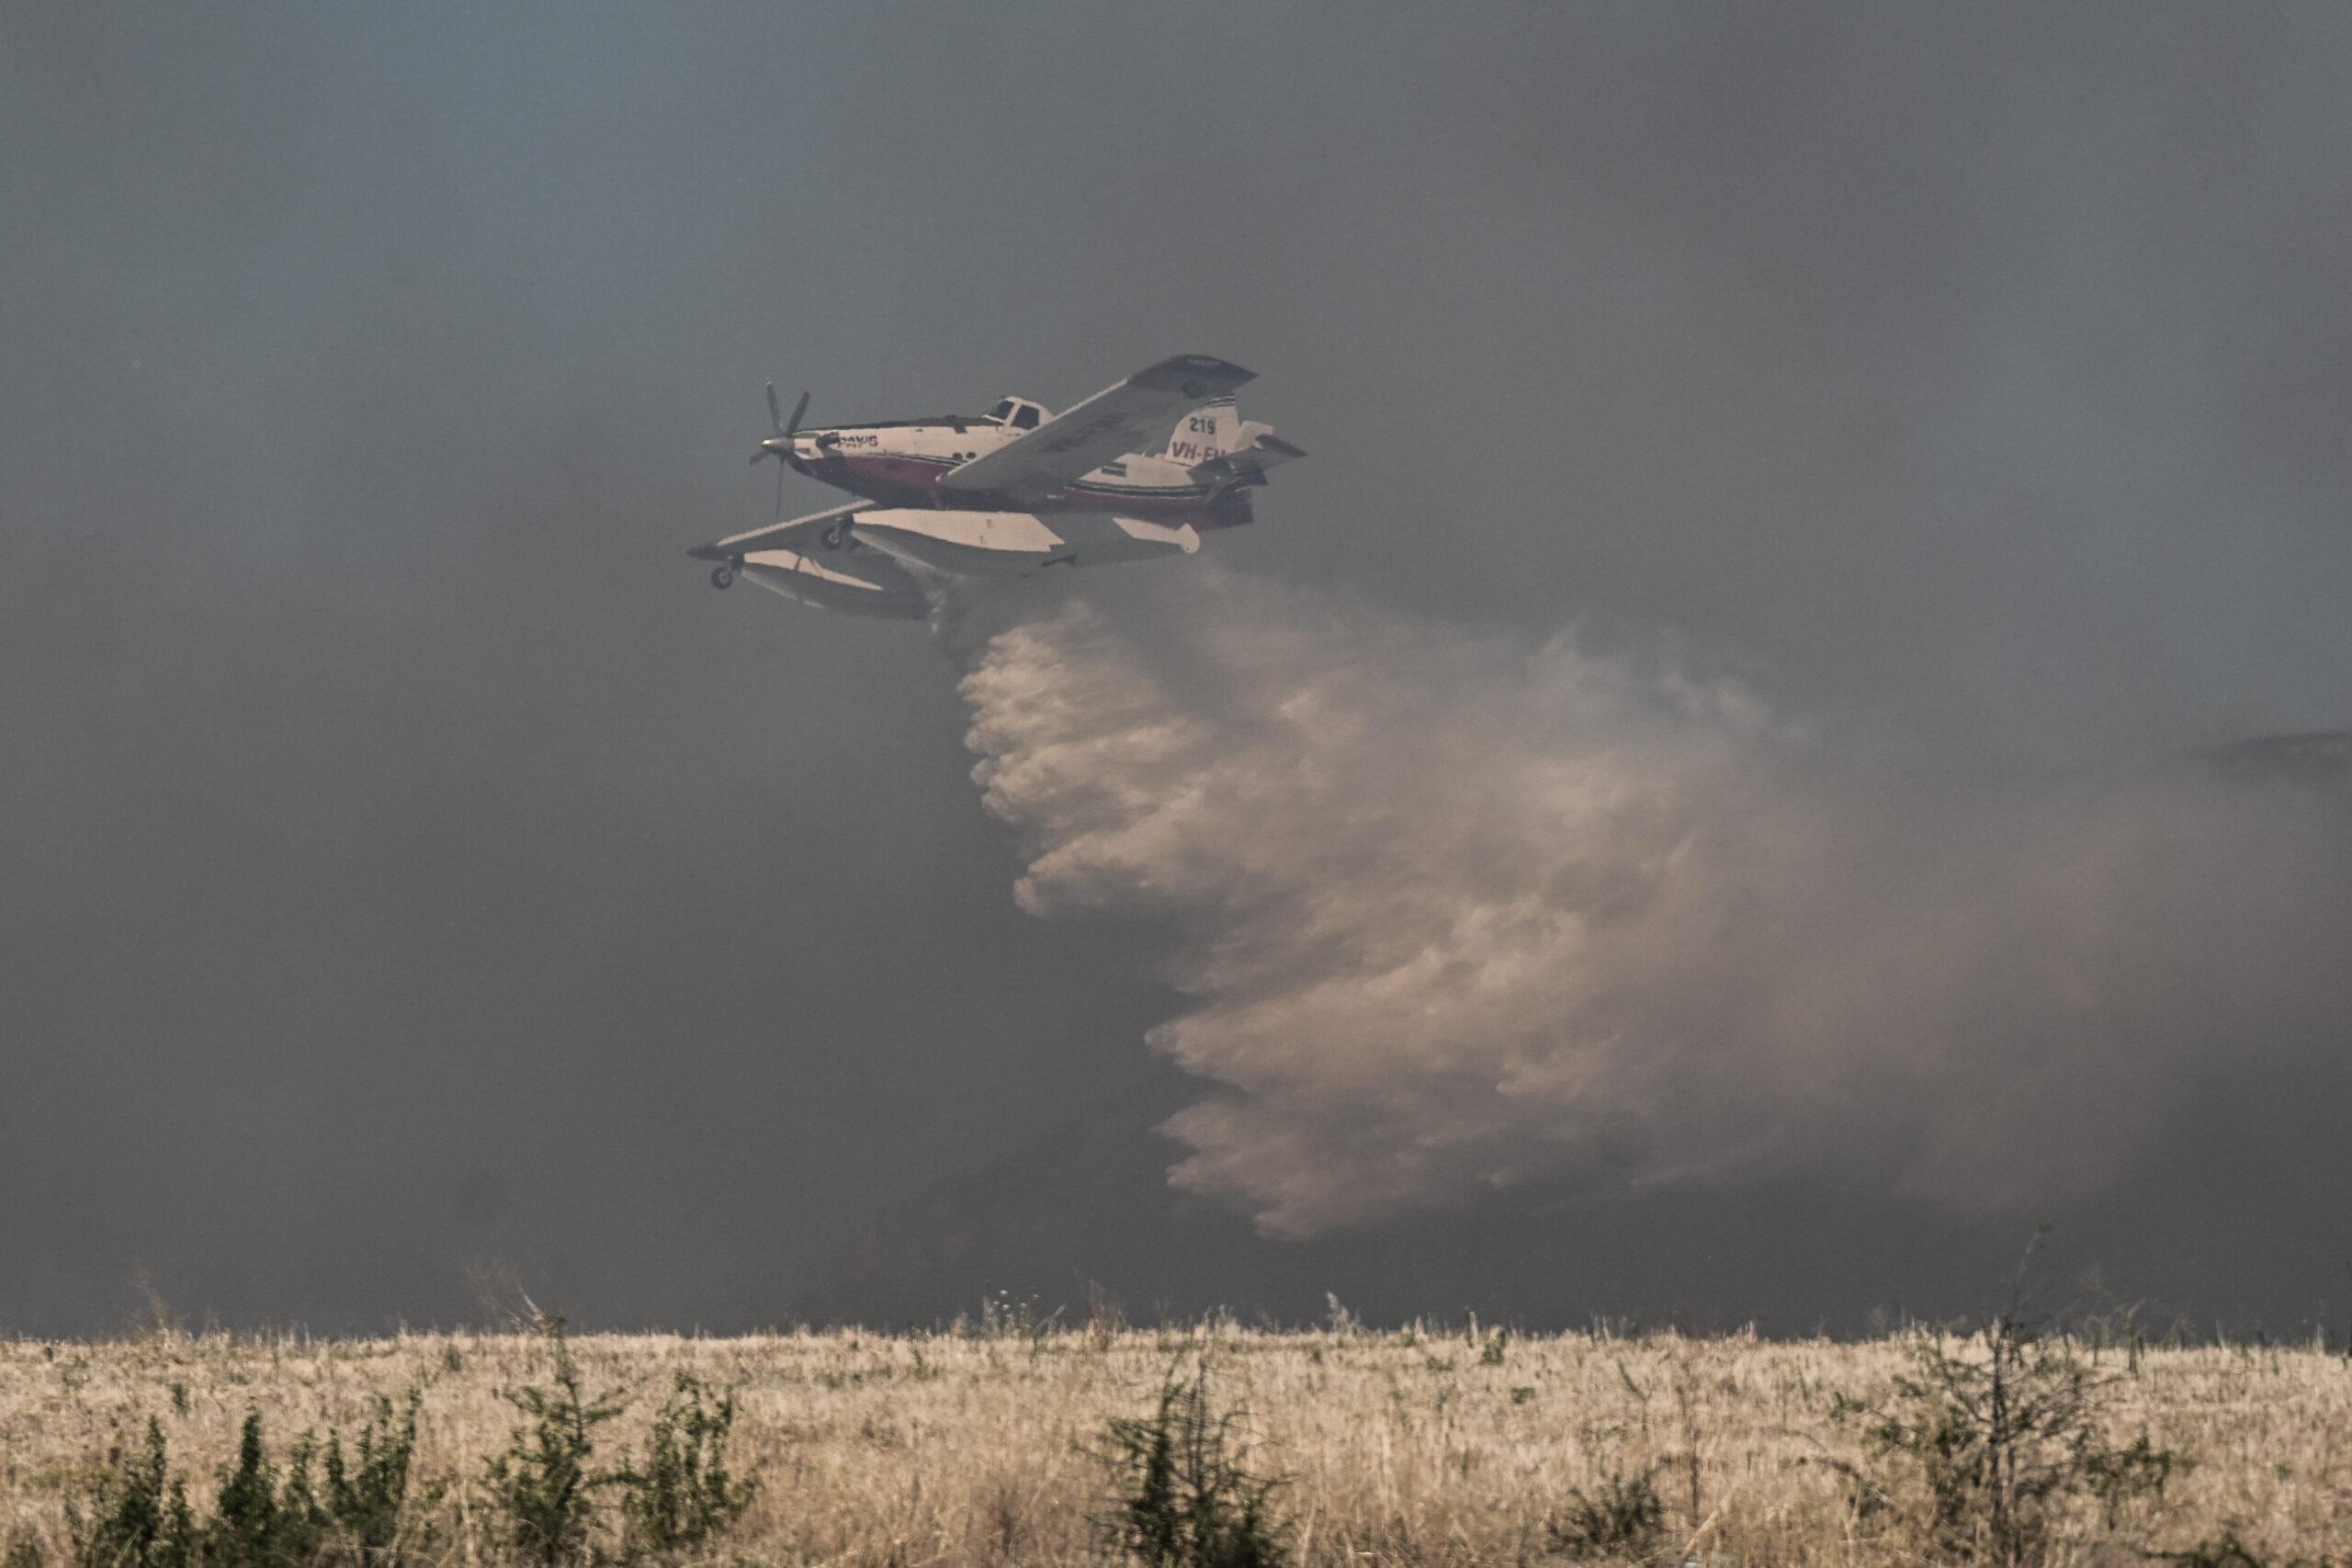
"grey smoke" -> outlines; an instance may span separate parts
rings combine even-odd
[[[1534,1182],[1710,1181],[1825,1167],[1882,1179],[1958,1213],[1994,1213],[2095,1195],[2151,1153],[2222,1077],[2291,1077],[2352,1032],[2352,821],[2340,796],[2301,781],[2145,762],[2032,777],[1823,730],[1668,647],[1599,654],[1570,634],[1540,643],[1419,619],[1332,592],[1279,586],[1214,568],[1159,574],[1111,611],[1083,596],[956,629],[986,806],[1020,832],[1029,858],[1016,897],[1037,916],[1115,912],[1163,922],[1165,975],[1189,1004],[1149,1033],[1149,1045],[1213,1087],[1166,1128],[1188,1148],[1173,1180],[1246,1206],[1267,1234],[1298,1236]]]
[[[1774,1154],[1668,1119],[1636,1162],[1621,1117],[1576,1151],[1528,1136],[1555,1181],[1276,1245],[1250,1235],[1243,1208],[1165,1189],[1167,1116],[1235,1087],[1188,1075],[1140,1043],[1150,1026],[1216,1004],[1140,978],[1201,942],[1206,917],[1029,919],[1006,897],[1015,836],[979,809],[953,681],[921,637],[710,592],[683,547],[773,516],[775,478],[745,465],[769,378],[830,421],[1035,395],[1057,407],[1171,351],[1220,352],[1261,372],[1243,403],[1315,452],[1213,556],[1235,572],[1347,587],[1437,626],[1514,626],[1508,668],[1565,622],[1666,624],[1755,665],[1797,784],[1951,846],[2018,792],[2078,802],[2117,783],[2004,779],[1988,760],[2115,757],[2345,724],[2352,654],[2352,7],[1821,6],[1761,7],[1275,8],[1231,19],[1097,6],[797,7],[784,48],[773,11],[490,7],[9,7],[0,17],[0,301],[6,301],[0,777],[0,1325],[54,1333],[121,1325],[140,1266],[189,1321],[379,1328],[473,1314],[469,1261],[506,1259],[579,1324],[759,1326],[802,1312],[926,1322],[1001,1284],[1062,1301],[1081,1270],[1128,1302],[1314,1316],[1329,1289],[1369,1315],[1707,1312],[1801,1330],[1882,1305],[1958,1312],[2014,1253],[2019,1216],[1976,1224],[1891,1190],[1907,1149],[1860,1110],[1795,1124]],[[2286,999],[2203,1055],[2166,1056],[2103,1195],[2048,1213],[2076,1255],[2197,1313],[2343,1322],[2348,1071],[2340,1005],[2324,992],[2272,1035]],[[1172,710],[1218,724],[1249,707],[1161,617],[1218,611],[1189,574],[1059,581],[1102,610]],[[895,1235],[895,1271],[849,1276]]]

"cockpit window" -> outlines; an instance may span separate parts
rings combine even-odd
[[[1015,405],[1012,400],[1008,399],[1000,401],[990,412],[989,417],[1001,423],[1012,413]]]
[[[1040,412],[1035,406],[1024,405],[1017,409],[1012,417],[1013,427],[1021,429],[1035,429],[1039,423]]]

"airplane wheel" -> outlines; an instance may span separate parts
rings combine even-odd
[[[722,563],[713,569],[710,574],[710,581],[715,589],[723,590],[730,587],[736,577],[736,570],[731,563]]]
[[[843,525],[837,523],[826,528],[820,536],[820,540],[824,547],[830,550],[837,550],[842,547],[846,538],[846,529]]]

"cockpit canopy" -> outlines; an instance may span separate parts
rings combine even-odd
[[[1050,413],[1044,406],[1025,399],[1012,397],[1001,400],[990,412],[989,418],[1012,429],[1024,431],[1036,428]]]

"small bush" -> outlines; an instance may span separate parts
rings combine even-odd
[[[2225,1529],[2219,1540],[2202,1542],[2179,1551],[2143,1553],[2151,1560],[2180,1564],[2182,1568],[2267,1568],[2266,1562],[2243,1543],[2233,1529]],[[2325,1568],[2326,1560],[2323,1559],[2321,1568]]]
[[[1205,1364],[1188,1380],[1171,1373],[1164,1380],[1154,1414],[1139,1418],[1114,1418],[1108,1423],[1109,1450],[1097,1456],[1112,1474],[1114,1507],[1101,1522],[1108,1545],[1151,1568],[1260,1568],[1287,1561],[1271,1501],[1282,1480],[1252,1474],[1249,1465],[1245,1412],[1213,1408]]]
[[[689,1374],[679,1373],[673,1396],[655,1419],[642,1469],[623,1472],[631,1546],[662,1552],[697,1545],[729,1528],[744,1513],[758,1487],[755,1479],[733,1479],[727,1467],[727,1450],[736,1412],[732,1394],[708,1400],[705,1387]]]
[[[357,1436],[354,1459],[347,1463],[340,1433],[332,1434],[325,1460],[326,1495],[324,1515],[342,1548],[361,1568],[383,1568],[409,1557],[429,1556],[435,1540],[429,1514],[447,1491],[437,1483],[424,1488],[412,1506],[410,1490],[421,1395],[412,1387],[400,1425],[394,1426],[391,1400],[379,1398],[377,1415]],[[296,1475],[304,1475],[306,1467],[298,1462]]]
[[[288,1484],[287,1506],[281,1506],[277,1469],[269,1461],[263,1439],[262,1418],[257,1411],[249,1411],[243,1424],[237,1464],[220,1472],[214,1516],[200,1531],[200,1550],[207,1568],[287,1568],[308,1560],[314,1553],[322,1523],[308,1485],[308,1448],[298,1450],[295,1473]]]
[[[672,1553],[706,1543],[738,1522],[758,1489],[755,1479],[734,1477],[727,1464],[736,1411],[731,1394],[716,1398],[691,1375],[679,1374],[673,1395],[655,1417],[642,1462],[605,1471],[595,1467],[596,1430],[626,1409],[627,1393],[616,1389],[590,1399],[558,1321],[548,1330],[554,1354],[553,1389],[527,1386],[503,1395],[529,1418],[485,1469],[484,1483],[507,1544],[520,1558],[546,1568],[608,1561],[602,1543],[608,1527],[597,1494],[617,1490],[622,1528],[617,1561],[630,1562],[649,1553]]]
[[[1663,1504],[1654,1485],[1654,1470],[1630,1477],[1614,1471],[1601,1484],[1596,1496],[1572,1489],[1568,1505],[1546,1528],[1552,1551],[1577,1559],[1611,1555],[1643,1558],[1657,1551],[1665,1530]]]
[[[2040,1562],[2061,1539],[2064,1505],[2079,1496],[2097,1499],[2111,1531],[2129,1505],[2162,1493],[2184,1460],[2142,1435],[2131,1445],[2117,1447],[2106,1435],[2103,1405],[2112,1380],[2096,1379],[2079,1359],[2042,1338],[2013,1297],[2010,1308],[1954,1346],[1939,1334],[1922,1334],[1914,1344],[1912,1371],[1894,1380],[1894,1398],[1880,1405],[1837,1395],[1829,1414],[1835,1422],[1859,1418],[1875,1474],[1839,1462],[1860,1514],[1885,1514],[1897,1507],[1897,1489],[1911,1482],[1924,1487],[1928,1543],[1947,1555],[2011,1565]]]
[[[553,1333],[555,1389],[529,1385],[503,1395],[530,1420],[512,1435],[506,1450],[490,1461],[483,1480],[510,1546],[524,1559],[551,1568],[589,1561],[598,1524],[594,1493],[622,1482],[621,1474],[592,1470],[595,1428],[618,1416],[627,1403],[624,1394],[612,1391],[592,1400],[583,1395],[582,1379],[559,1326]]]
[[[2107,1527],[2111,1530],[2121,1525],[2123,1514],[2132,1504],[2151,1496],[2160,1500],[2173,1473],[2187,1467],[2187,1461],[2174,1450],[2155,1449],[2144,1429],[2132,1444],[2120,1449],[2097,1440],[2086,1444],[2079,1456],[2085,1486],[2101,1504]]]
[[[430,1544],[430,1529],[409,1521],[409,1461],[414,1446],[417,1395],[412,1390],[406,1422],[392,1428],[390,1400],[358,1438],[356,1470],[346,1467],[341,1434],[331,1434],[323,1499],[312,1483],[314,1443],[307,1434],[292,1447],[283,1475],[268,1456],[261,1414],[250,1411],[243,1423],[236,1462],[220,1471],[214,1509],[200,1521],[187,1502],[185,1479],[169,1474],[161,1425],[151,1420],[142,1458],[101,1478],[86,1517],[69,1502],[68,1517],[78,1568],[308,1568],[314,1564],[355,1564],[358,1568],[389,1568]],[[442,1495],[435,1486],[422,1499],[427,1508]]]
[[[79,1568],[188,1568],[198,1560],[198,1532],[186,1496],[185,1479],[168,1475],[165,1440],[159,1422],[151,1417],[142,1456],[105,1473],[95,1485],[86,1517],[69,1498],[66,1517]]]

